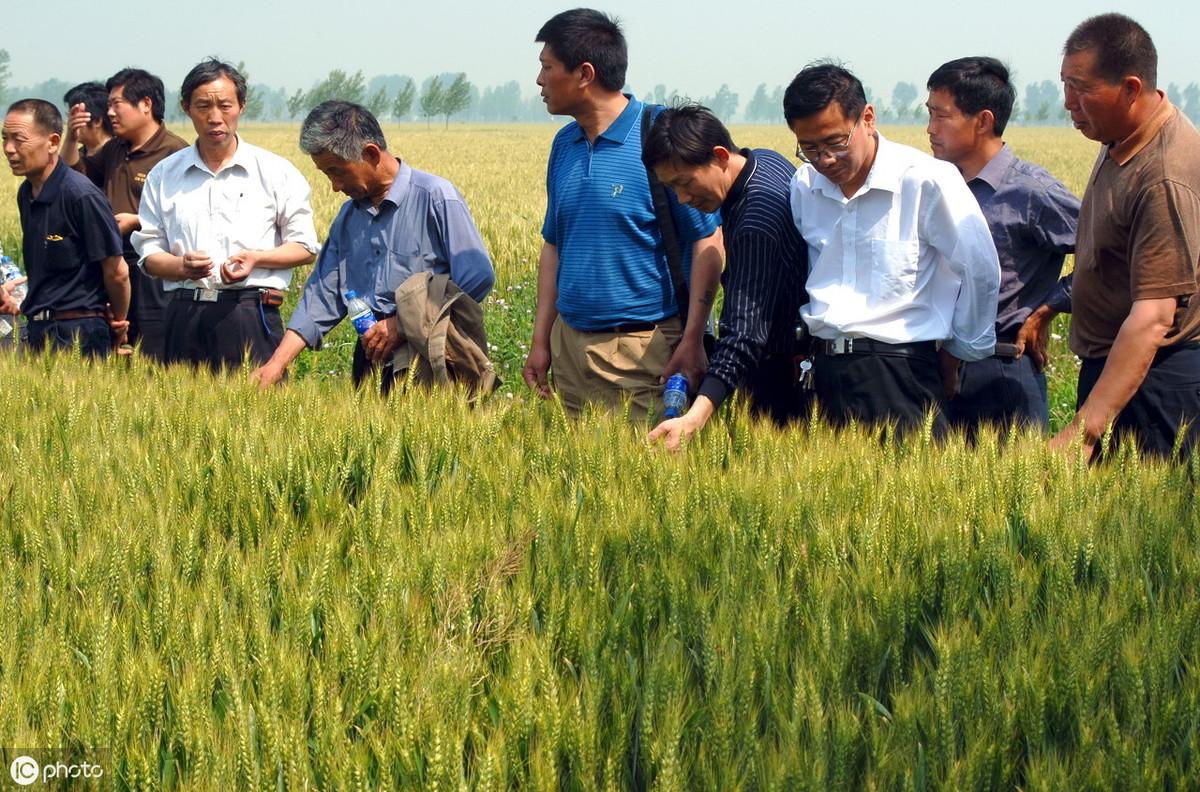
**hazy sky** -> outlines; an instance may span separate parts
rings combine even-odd
[[[176,88],[189,67],[207,54],[245,62],[254,82],[305,89],[331,69],[362,70],[366,76],[396,73],[422,78],[446,71],[463,71],[480,88],[516,79],[527,97],[535,92],[538,46],[532,40],[541,23],[570,4],[535,1],[514,4],[480,1],[347,3],[312,0],[220,2],[149,6],[117,15],[107,3],[66,0],[50,4],[12,0],[4,14],[0,45],[11,53],[11,85],[31,85],[53,76],[70,81],[106,77],[127,64],[148,68]],[[595,6],[620,18],[630,44],[629,84],[640,94],[661,83],[695,97],[712,93],[724,81],[748,103],[756,84],[785,85],[804,63],[827,56],[843,60],[876,94],[886,99],[899,79],[922,85],[930,72],[943,61],[971,53],[1001,57],[1013,67],[1018,88],[1029,80],[1057,79],[1062,42],[1075,24],[1091,14],[1114,10],[1131,14],[1150,31],[1160,54],[1160,83],[1200,81],[1200,2],[1118,2],[1106,7],[1074,0],[903,3],[775,0],[668,0],[664,2],[617,0]]]

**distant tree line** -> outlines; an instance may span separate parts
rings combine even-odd
[[[536,90],[526,94],[517,80],[479,89],[462,72],[431,75],[418,82],[414,77],[399,74],[379,75],[367,79],[361,70],[351,73],[337,68],[307,89],[288,90],[252,82],[245,63],[238,64],[249,86],[244,117],[248,120],[280,121],[300,119],[319,102],[336,97],[366,105],[381,121],[441,120],[446,127],[452,120],[494,123],[525,122],[562,122],[549,116]],[[660,83],[645,93],[625,88],[644,100],[667,105],[693,100],[707,106],[727,122],[774,124],[783,122],[782,105],[784,86],[759,83],[749,101],[742,105],[739,94],[723,83],[711,96],[689,96]],[[1027,83],[1009,123],[1028,125],[1062,125],[1070,122],[1063,105],[1061,85],[1053,80]],[[898,81],[887,98],[865,91],[883,124],[923,124],[926,117],[923,87],[911,82]],[[9,86],[10,64],[8,51],[0,48],[0,100],[10,101],[23,97],[43,98],[60,104],[65,91],[76,83],[53,78],[31,86]],[[1200,126],[1200,84],[1193,82],[1182,87],[1172,82],[1165,88],[1170,101]],[[168,87],[165,112],[169,121],[183,121],[177,90]]]

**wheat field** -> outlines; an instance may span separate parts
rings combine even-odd
[[[736,401],[678,456],[645,444],[645,428],[596,411],[570,422],[555,403],[531,400],[513,378],[526,342],[551,127],[388,128],[391,146],[415,166],[448,176],[464,192],[496,261],[498,284],[487,305],[489,328],[508,388],[475,410],[451,394],[414,392],[386,401],[345,381],[345,345],[310,355],[286,386],[260,393],[240,374],[215,376],[114,360],[92,365],[69,355],[0,359],[0,413],[8,417],[0,450],[0,760],[99,764],[104,776],[62,786],[125,790],[620,790],[1196,789],[1200,775],[1200,517],[1195,500],[1200,456],[1183,466],[1144,462],[1128,447],[1097,468],[1047,451],[1037,435],[984,433],[975,446],[916,433],[901,442],[857,429],[837,434],[817,424],[781,432],[754,422]],[[1081,191],[1095,148],[1069,130],[1012,130],[1012,145]],[[320,228],[341,202],[295,148],[295,127],[247,127],[246,138],[290,156],[309,177]],[[788,150],[786,129],[737,128],[738,143]],[[1074,366],[1059,344],[1056,381],[1062,399]],[[920,129],[898,129],[893,138],[920,144]],[[10,194],[0,224],[11,240]]]

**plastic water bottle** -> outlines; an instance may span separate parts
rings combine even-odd
[[[674,374],[667,380],[662,397],[664,408],[663,418],[667,419],[679,417],[687,403],[688,385],[686,377],[682,374]]]
[[[0,254],[0,283],[6,283],[22,276],[21,270],[14,264],[9,256]],[[8,336],[13,331],[15,324],[15,318],[7,315],[0,315],[0,337]],[[11,296],[19,305],[27,294],[27,287],[24,283],[12,289]]]
[[[348,309],[348,314],[353,325],[360,336],[364,335],[377,321],[372,311],[366,301],[359,297],[354,290],[346,292],[345,297]]]

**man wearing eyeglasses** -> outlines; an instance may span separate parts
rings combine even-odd
[[[994,352],[999,272],[998,258],[987,223],[957,169],[917,150],[888,141],[876,130],[874,110],[866,101],[861,82],[847,70],[829,63],[804,68],[784,92],[784,116],[797,141],[797,155],[804,163],[792,181],[791,200],[794,221],[809,247],[808,303],[800,312],[815,340],[814,386],[818,403],[824,415],[837,426],[853,420],[868,424],[895,424],[901,434],[921,425],[932,410],[934,435],[942,436],[949,427],[942,410],[946,398],[956,392],[961,361],[983,359]]]

